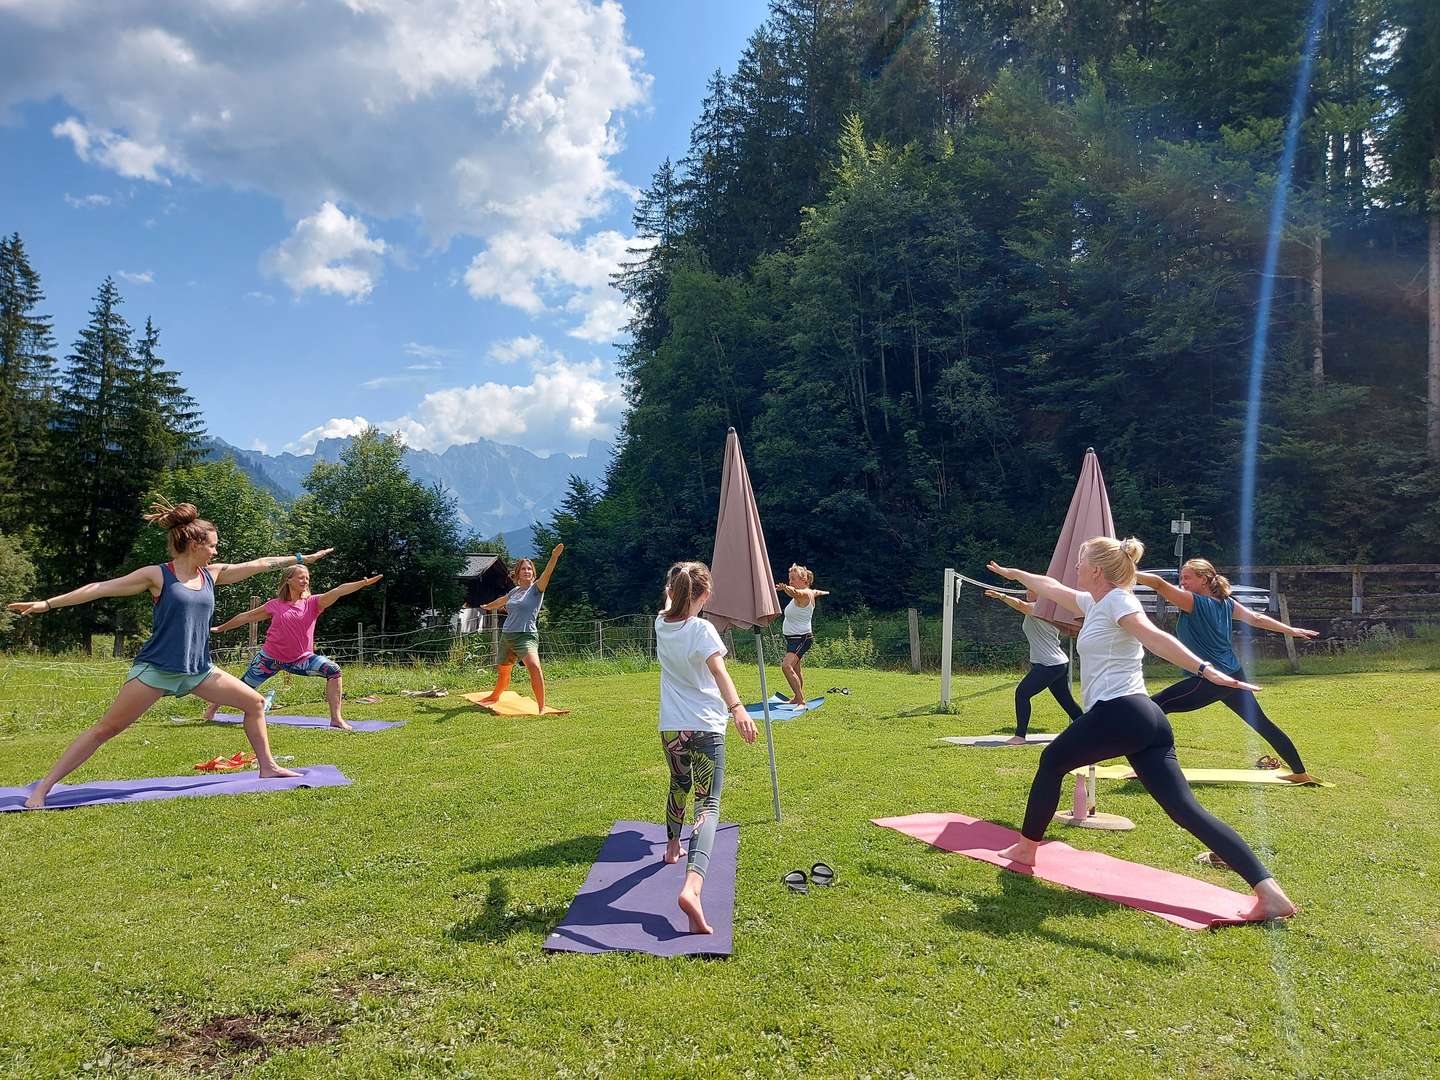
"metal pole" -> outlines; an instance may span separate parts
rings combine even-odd
[[[949,707],[951,693],[953,620],[956,586],[956,572],[950,568],[946,568],[944,574],[944,584],[942,606],[942,636],[940,704],[942,708]]]
[[[778,824],[781,820],[781,811],[779,798],[778,777],[773,739],[770,708],[766,677],[761,629],[757,626],[754,631],[760,678],[761,695],[767,748],[772,785],[772,798],[775,820]]]

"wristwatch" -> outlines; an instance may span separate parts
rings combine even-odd
[[[1203,678],[1203,674],[1206,669],[1211,666],[1209,662],[1202,661],[1196,672],[1196,676]]]

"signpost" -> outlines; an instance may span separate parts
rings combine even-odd
[[[1183,565],[1184,540],[1191,532],[1191,522],[1187,520],[1183,511],[1179,519],[1171,521],[1171,532],[1177,536],[1176,545],[1174,551],[1175,556]]]

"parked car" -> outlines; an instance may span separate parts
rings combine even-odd
[[[1232,584],[1232,595],[1236,601],[1255,612],[1269,614],[1272,606],[1271,595],[1267,589],[1248,585]],[[1156,597],[1153,590],[1147,586],[1136,585],[1133,590],[1143,609],[1148,615],[1154,615],[1156,610]],[[1178,587],[1179,570],[1172,569],[1154,569],[1143,571],[1158,576]],[[1167,610],[1172,610],[1167,604]]]

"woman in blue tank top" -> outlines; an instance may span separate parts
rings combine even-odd
[[[312,562],[329,553],[330,548],[309,555],[267,557],[237,564],[214,563],[219,538],[214,525],[200,518],[194,505],[156,502],[144,518],[167,531],[171,563],[144,567],[120,578],[89,584],[51,599],[9,604],[9,609],[23,615],[37,615],[59,607],[75,606],[104,598],[133,596],[149,590],[154,602],[152,634],[138,654],[115,701],[94,725],[75,738],[25,801],[28,808],[40,808],[53,786],[85,762],[103,743],[124,730],[163,697],[193,694],[208,702],[239,709],[244,715],[244,730],[255,753],[261,777],[293,777],[301,774],[279,766],[270,750],[261,694],[211,663],[209,640],[215,586],[234,583],[296,561]]]
[[[1317,631],[1295,628],[1247,608],[1233,599],[1230,584],[1207,559],[1190,559],[1181,569],[1178,588],[1156,574],[1137,573],[1137,583],[1149,586],[1180,611],[1175,636],[1201,658],[1242,683],[1247,679],[1230,643],[1234,619],[1258,628],[1298,638],[1316,638]],[[1171,685],[1152,697],[1166,715],[1197,710],[1221,701],[1273,748],[1291,770],[1286,779],[1302,784],[1312,780],[1293,741],[1266,714],[1252,691],[1228,688],[1191,676]]]

